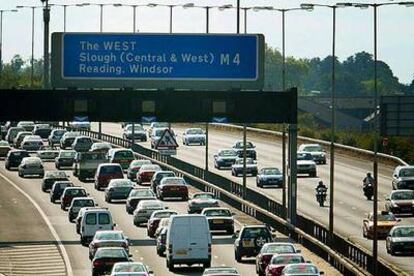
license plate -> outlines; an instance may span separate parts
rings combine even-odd
[[[177,250],[176,253],[177,256],[186,256],[187,254],[187,250],[183,249],[179,249],[181,250]]]
[[[170,188],[170,191],[177,191],[179,189],[177,188]]]
[[[253,247],[254,245],[253,246],[253,241],[249,240],[244,240],[242,243],[244,248],[245,247]]]
[[[213,223],[216,224],[222,224],[225,222],[222,220],[213,220]]]

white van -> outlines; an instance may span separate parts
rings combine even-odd
[[[185,264],[189,265],[198,264],[202,264],[205,269],[211,266],[211,236],[207,219],[204,215],[190,215],[186,214],[184,215],[172,215],[170,218],[170,223],[167,234],[166,245],[166,263],[169,270],[173,272],[175,264]]]
[[[113,221],[110,211],[106,208],[95,208],[86,210],[82,217],[80,225],[80,240],[82,245],[89,243],[95,235],[96,231],[101,230],[113,230],[116,225]]]

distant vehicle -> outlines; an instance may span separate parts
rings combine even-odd
[[[56,181],[69,181],[69,176],[63,171],[46,171],[45,174],[42,184],[42,191],[46,192],[46,191],[51,189],[53,185]]]
[[[216,230],[226,231],[227,234],[233,234],[234,232],[234,220],[232,212],[227,208],[217,207],[213,207],[211,208],[204,208],[201,213],[202,215],[206,216],[207,220],[208,220],[209,226],[210,231],[218,231]]]
[[[93,207],[84,207],[80,208],[79,212],[76,218],[75,219],[76,231],[80,236],[80,227],[82,219],[84,214],[87,210],[91,210],[95,209],[97,210],[102,209],[102,207],[98,207],[97,206]]]
[[[209,268],[211,265],[211,237],[207,220],[205,216],[199,215],[174,215],[170,217],[170,225],[168,229],[166,243],[166,263],[169,270],[173,272],[175,264],[186,264],[190,266],[194,264],[202,264],[204,268]]]
[[[156,198],[155,194],[149,189],[147,188],[135,188],[130,191],[126,203],[126,210],[128,214],[132,214],[138,204],[141,200],[155,200]]]
[[[69,122],[69,127],[70,127],[77,130],[90,130],[91,126],[89,121],[71,121],[73,122]]]
[[[109,163],[116,163],[120,164],[123,170],[127,170],[130,164],[135,158],[132,150],[128,149],[116,148],[117,149],[112,149],[108,151],[108,155]]]
[[[188,191],[187,184],[183,177],[164,177],[161,181],[159,185],[157,186],[156,191],[157,198],[161,199],[159,200],[164,200],[164,198],[173,197],[178,197],[182,199],[183,200],[188,200]]]
[[[147,164],[151,164],[153,163],[149,160],[145,159],[140,159],[136,160],[133,160],[130,164],[127,171],[127,178],[133,181],[136,181],[136,175],[142,165]]]
[[[43,150],[38,150],[36,154],[41,160],[46,162],[55,161],[55,159],[59,156],[59,152],[58,150],[48,149],[41,149]]]
[[[36,175],[40,177],[41,178],[43,178],[44,174],[44,168],[41,159],[37,157],[26,157],[24,158],[23,158],[18,168],[18,174],[20,177],[24,177],[28,175]]]
[[[61,167],[72,167],[75,159],[76,153],[76,151],[72,150],[61,150],[60,149],[59,154],[55,159],[55,165],[56,169],[61,169]]]
[[[72,182],[68,181],[56,181],[50,190],[50,201],[55,204],[56,200],[60,200],[61,196],[62,195],[65,188],[68,187],[73,187],[74,185]]]
[[[23,142],[24,137],[31,135],[32,135],[32,132],[24,131],[20,131],[22,132],[18,132],[18,133],[14,139],[13,140],[13,144],[15,148],[20,148],[21,146],[22,140]]]
[[[244,225],[240,231],[236,231],[236,239],[234,245],[235,258],[237,262],[241,262],[242,257],[255,257],[261,251],[262,247],[266,244],[274,241],[274,236],[269,228],[265,225]]]
[[[160,222],[162,218],[168,218],[172,215],[178,214],[176,213],[178,212],[171,210],[157,210],[159,211],[154,211],[148,221],[147,226],[147,235],[152,238],[156,237],[155,236],[155,232],[158,227]]]
[[[220,266],[218,267],[213,267],[205,269],[202,275],[203,276],[241,276],[236,269],[237,268],[230,267]]]
[[[8,144],[13,144],[15,139],[19,132],[23,132],[28,131],[21,127],[12,127],[10,128],[9,128],[5,137],[5,140],[10,143]]]
[[[156,251],[158,256],[163,256],[165,255],[166,247],[166,242],[168,230],[168,227],[162,227],[161,230],[160,228],[156,237]]]
[[[297,152],[297,174],[307,174],[311,177],[317,177],[316,164],[312,156],[309,152]]]
[[[127,199],[130,192],[133,188],[134,186],[133,182],[128,179],[111,179],[109,183],[107,188],[105,188],[105,201],[110,203],[111,201],[115,199],[116,200],[123,199],[123,200]]]
[[[149,275],[153,274],[153,271],[147,266],[144,263],[140,262],[118,262],[114,264],[111,274],[109,275],[112,276],[142,276]]]
[[[286,265],[290,264],[305,263],[305,260],[301,254],[295,253],[282,253],[284,254],[279,254],[273,255],[273,256],[270,261],[266,268],[265,273],[266,276],[280,276],[282,272]]]
[[[271,243],[265,243],[262,247],[259,253],[256,257],[256,272],[260,275],[265,275],[266,268],[270,262],[270,261],[275,254],[288,253],[300,253],[300,249],[298,251],[292,243],[282,242],[273,242]]]
[[[4,157],[3,158],[7,156],[8,152],[12,149],[7,141],[3,140],[1,140],[0,143],[0,157]]]
[[[388,254],[392,255],[396,255],[396,253],[403,253],[414,254],[414,225],[399,225],[393,227],[390,231],[387,237],[386,242],[386,249]]]
[[[201,212],[204,208],[213,207],[219,207],[219,203],[214,194],[209,192],[198,192],[194,194],[193,193],[192,199],[188,201],[187,210],[189,214],[196,213],[201,213]]]
[[[168,128],[170,125],[169,123],[163,122],[153,122],[149,125],[151,126],[148,129],[148,133],[150,137],[153,131],[153,129],[159,128],[164,129]]]
[[[194,144],[205,145],[206,143],[206,135],[204,131],[200,128],[189,128],[185,130],[182,137],[183,146],[184,145],[189,145]]]
[[[128,237],[126,237],[122,231],[116,230],[106,230],[104,231],[97,231],[89,245],[89,259],[93,259],[98,248],[111,247],[122,247],[128,254],[129,252],[129,246]]]
[[[81,135],[80,132],[77,132],[72,131],[64,133],[60,141],[60,147],[61,149],[65,149],[72,146],[73,141],[74,143],[75,138]]]
[[[256,178],[256,186],[261,188],[268,185],[274,185],[280,187],[284,186],[283,185],[283,176],[279,169],[278,168],[270,167],[266,167],[268,168],[264,168],[260,169]]]
[[[251,158],[254,160],[258,159],[257,158],[257,154],[255,148],[255,147],[252,142],[247,141],[246,144],[246,156],[247,158]],[[238,157],[243,158],[244,145],[243,141],[236,141],[233,145],[233,147],[232,148],[237,152],[238,156]]]
[[[377,232],[378,238],[385,238],[393,226],[394,226],[401,220],[396,218],[393,213],[388,212],[384,211],[382,211],[377,213]],[[368,214],[367,218],[363,220],[363,237],[370,239],[374,238],[373,237],[373,229],[374,231],[373,224],[373,214],[372,212]]]
[[[91,147],[93,143],[93,141],[90,137],[86,136],[77,136],[74,140],[71,146],[73,150],[74,150],[78,152],[88,152]]]
[[[397,166],[394,171],[393,173],[392,180],[392,187],[394,190],[399,189],[409,189],[414,190],[414,166]]]
[[[23,158],[28,157],[30,157],[29,153],[25,150],[19,150],[11,149],[7,154],[5,162],[5,167],[8,171],[9,170],[14,167],[18,167],[20,164]]]
[[[73,198],[86,197],[89,195],[84,187],[66,187],[63,192],[60,199],[61,207],[62,210],[66,210],[66,208],[70,206],[72,202]]]
[[[299,146],[298,151],[301,152],[309,152],[312,156],[314,161],[318,164],[326,164],[326,152],[322,147],[321,145],[317,144],[303,144]]]
[[[224,167],[227,168],[231,167],[239,157],[236,151],[232,149],[220,149],[217,154],[214,155],[214,166],[215,168],[220,169]]]
[[[165,131],[169,127],[164,127],[162,128],[156,128],[152,129],[152,131],[150,135],[151,141],[151,147],[152,149],[156,148],[156,146],[158,142],[161,138],[161,137]],[[173,129],[170,129],[171,134],[175,137],[175,134]]]
[[[106,154],[107,154],[110,149],[112,149],[112,145],[106,142],[96,142],[94,143],[93,143],[89,151],[94,152],[102,152]]]
[[[246,175],[251,174],[252,176],[256,176],[258,172],[257,163],[256,161],[251,158],[246,158]],[[231,172],[232,170],[232,175],[237,177],[238,176],[241,174],[243,175],[244,167],[244,162],[243,158],[238,158],[232,166]]]
[[[315,265],[308,263],[300,263],[298,264],[288,264],[282,271],[282,276],[297,276],[301,275],[314,276],[319,276],[324,274],[324,272],[319,270]]]
[[[166,218],[162,218],[160,221],[158,226],[155,231],[154,236],[157,239],[164,228],[168,228],[170,224],[170,217]],[[163,253],[165,250],[165,241],[166,240],[162,241],[162,245],[160,246],[164,246],[164,248]]]
[[[385,206],[386,210],[395,214],[402,214],[406,213],[410,214],[414,214],[414,191],[412,190],[396,190],[391,192],[389,196],[386,197]]]
[[[174,177],[176,176],[174,172],[172,171],[159,171],[155,172],[151,180],[151,184],[150,185],[153,192],[156,193],[156,189],[158,185],[159,185],[161,180],[165,177]]]
[[[154,211],[158,210],[162,210],[166,209],[164,203],[158,200],[140,200],[134,212],[134,220],[133,218],[134,225],[139,226],[143,223],[147,223],[148,220],[151,216]]]
[[[52,128],[49,124],[35,124],[33,131],[32,130],[33,135],[38,135],[43,139],[48,139],[49,135],[51,134]]]
[[[94,177],[99,166],[99,165],[108,162],[107,157],[105,153],[101,152],[78,152],[75,157],[74,162],[74,175],[77,176],[80,181],[83,181],[90,178]]]
[[[86,207],[92,207],[97,206],[97,204],[92,197],[74,197],[68,209],[68,218],[71,223],[76,217],[77,217],[79,213],[81,208]]]
[[[132,131],[133,129],[133,125],[131,124],[129,124],[125,126],[123,136],[124,139],[130,139],[130,140],[134,137],[134,140],[138,140],[144,142],[148,141],[147,140],[147,135],[146,131],[143,127],[143,126],[139,124],[135,124],[134,127],[134,135],[133,135]]]
[[[124,178],[122,168],[119,164],[107,163],[102,163],[104,164],[99,164],[99,165],[96,171],[94,179],[95,181],[95,185],[94,185],[96,190],[100,190],[107,187],[111,179],[120,179]]]
[[[60,141],[62,137],[67,131],[64,129],[53,129],[50,134],[48,138],[48,142],[49,146],[53,146],[57,144],[60,144]]]
[[[101,231],[106,230],[113,230],[116,225],[113,221],[111,213],[107,208],[98,208],[94,207],[92,208],[88,207],[83,213],[80,223],[80,240],[82,245],[86,245],[91,241],[95,234],[99,230]]]
[[[157,171],[161,171],[162,170],[160,166],[156,164],[146,164],[142,165],[138,172],[136,176],[136,182],[140,185],[150,185],[151,180],[153,176]]]
[[[31,151],[36,151],[40,149],[43,145],[43,142],[41,137],[36,135],[29,135],[24,137],[21,143],[21,149]]]
[[[31,131],[29,132],[33,131],[35,125],[33,121],[20,121],[19,123],[18,121],[17,127],[21,127],[25,129],[25,131]]]
[[[132,261],[131,256],[127,253],[124,248],[120,247],[106,247],[102,248],[98,248],[92,261],[92,276],[104,275],[112,271],[114,264],[120,262],[128,262]]]

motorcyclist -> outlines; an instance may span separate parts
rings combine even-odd
[[[363,185],[364,187],[368,185],[369,184],[373,185],[374,183],[374,178],[372,177],[370,172],[367,172],[367,174],[365,178],[363,180]]]
[[[322,180],[321,179],[318,183],[317,187],[314,189],[318,192],[319,189],[326,191],[327,190],[327,186],[324,184]]]

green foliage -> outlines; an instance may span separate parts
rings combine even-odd
[[[27,88],[31,86],[31,67],[30,60],[23,60],[20,55],[15,55],[12,59],[10,63],[4,64],[0,76],[0,88],[23,88],[23,87]],[[43,60],[37,60],[35,59],[33,63],[33,88],[39,88],[42,86]]]

